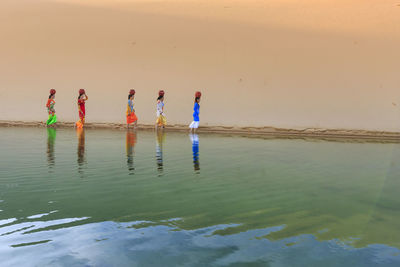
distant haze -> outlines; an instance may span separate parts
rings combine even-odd
[[[192,119],[193,99],[196,90],[203,91],[200,118],[202,125],[250,126],[269,126],[291,128],[316,127],[400,131],[400,1],[388,0],[237,0],[233,1],[167,0],[163,1],[141,0],[0,0],[0,120],[45,121],[47,116],[45,106],[49,89],[56,88],[56,111],[60,121],[76,121],[78,117],[76,102],[79,88],[85,88],[89,97],[87,105],[87,122],[125,122],[125,112],[128,92],[133,87],[136,91],[135,107],[141,123],[154,123],[156,114],[156,97],[159,89],[166,90],[165,111],[169,123],[189,124]]]

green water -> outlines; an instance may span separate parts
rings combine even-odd
[[[400,266],[400,144],[358,143],[254,138],[202,134],[193,137],[183,133],[165,133],[100,130],[87,130],[81,133],[71,129],[0,128],[0,254],[0,266]]]

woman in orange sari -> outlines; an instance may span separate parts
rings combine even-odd
[[[83,127],[85,123],[85,101],[89,100],[88,99],[84,89],[80,89],[79,92],[78,103],[77,101],[79,114],[80,119],[76,124],[77,128],[83,128]]]
[[[126,110],[127,122],[127,128],[129,128],[129,125],[133,123],[135,128],[137,127],[137,121],[138,119],[135,113],[133,99],[134,101],[135,91],[134,89],[131,89],[128,96],[127,111]]]

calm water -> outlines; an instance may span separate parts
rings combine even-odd
[[[296,140],[262,139],[202,134],[196,137],[181,133],[157,134],[153,132],[137,132],[102,130],[87,130],[83,132],[67,129],[0,128],[0,266],[333,266],[400,266],[400,144],[349,143]]]

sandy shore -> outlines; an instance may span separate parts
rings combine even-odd
[[[291,129],[268,127],[237,127],[215,126],[202,126],[198,129],[198,133],[209,133],[226,134],[278,138],[311,138],[328,140],[351,141],[365,141],[388,142],[400,142],[400,132],[375,131],[371,131],[352,129],[333,129],[315,128]],[[47,127],[44,122],[0,121],[0,127]],[[84,128],[91,129],[113,129],[126,130],[126,124],[112,123],[87,123]],[[188,125],[174,124],[167,127],[164,131],[179,132],[184,132],[188,131]],[[75,122],[63,122],[61,123],[57,123],[56,128],[75,128]],[[146,124],[139,124],[137,128],[139,130],[154,130],[154,125]]]
[[[202,125],[234,126],[229,131],[294,133],[280,129],[305,129],[299,132],[327,132],[319,129],[360,129],[368,131],[400,132],[400,59],[400,11],[399,0],[336,0],[233,0],[210,1],[204,0],[36,0],[1,0],[0,5],[0,32],[2,39],[0,43],[0,70],[2,77],[0,84],[0,120],[15,121],[41,121],[47,118],[46,102],[50,88],[57,89],[55,110],[60,121],[78,121],[77,98],[79,88],[85,88],[89,98],[86,108],[87,122],[124,123],[128,93],[131,88],[136,89],[135,108],[140,123],[152,125],[156,118],[156,99],[161,88],[166,92],[165,111],[169,125],[186,125],[192,121],[194,93],[198,90],[202,92],[200,115]],[[280,130],[263,127],[274,126]],[[338,131],[348,136],[348,131]]]

